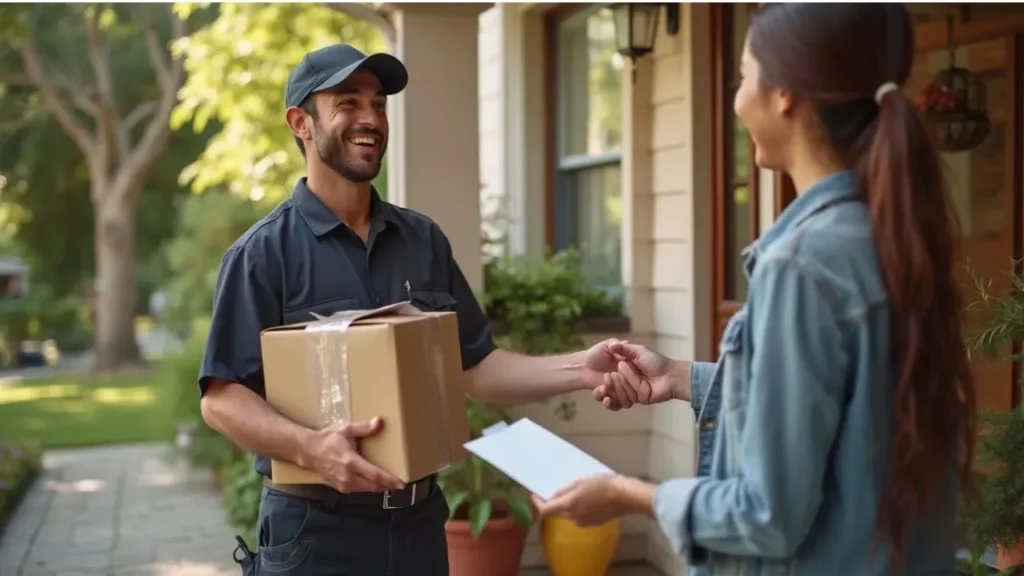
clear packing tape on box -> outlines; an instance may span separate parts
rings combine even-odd
[[[388,315],[419,316],[429,323],[428,338],[423,339],[424,357],[427,364],[422,372],[426,384],[437,394],[426,394],[430,401],[424,408],[439,413],[448,407],[447,389],[444,379],[444,360],[440,322],[438,317],[425,315],[408,301],[375,310],[362,310],[340,311],[326,317],[314,313],[315,321],[306,325],[305,331],[313,335],[312,344],[307,350],[308,375],[314,388],[318,393],[313,396],[315,413],[319,415],[321,428],[337,423],[351,422],[351,400],[347,350],[345,333],[356,321]],[[451,444],[447,417],[442,419],[442,428],[436,437],[438,453],[442,458],[442,466],[454,463],[457,458]]]

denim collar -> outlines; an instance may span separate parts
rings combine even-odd
[[[856,193],[857,187],[855,175],[850,171],[843,171],[828,175],[817,182],[791,202],[768,230],[742,251],[745,272],[749,280],[752,274],[758,255],[768,250],[773,243],[804,222],[803,221],[824,208]]]

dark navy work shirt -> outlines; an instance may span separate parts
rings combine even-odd
[[[450,243],[438,225],[423,214],[382,201],[375,191],[371,195],[371,228],[366,242],[341,221],[309,190],[303,177],[297,184],[291,198],[283,202],[241,236],[225,254],[217,280],[211,328],[199,377],[200,394],[204,394],[213,377],[243,384],[265,399],[260,334],[266,328],[312,320],[312,312],[325,316],[341,310],[366,310],[411,299],[421,310],[457,312],[463,368],[473,368],[495,349],[489,324],[468,283],[454,259]],[[270,461],[261,456],[257,460],[257,472],[270,476]]]

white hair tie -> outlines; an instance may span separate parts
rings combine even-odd
[[[899,90],[899,86],[893,82],[887,82],[878,87],[875,93],[874,100],[875,98],[876,103],[880,105],[884,96],[890,92]]]

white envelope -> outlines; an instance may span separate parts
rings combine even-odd
[[[484,430],[484,436],[464,444],[466,449],[503,472],[532,493],[545,500],[549,499],[559,490],[578,480],[595,475],[613,475],[613,470],[580,449],[532,421],[525,418],[510,425],[499,423]]]

